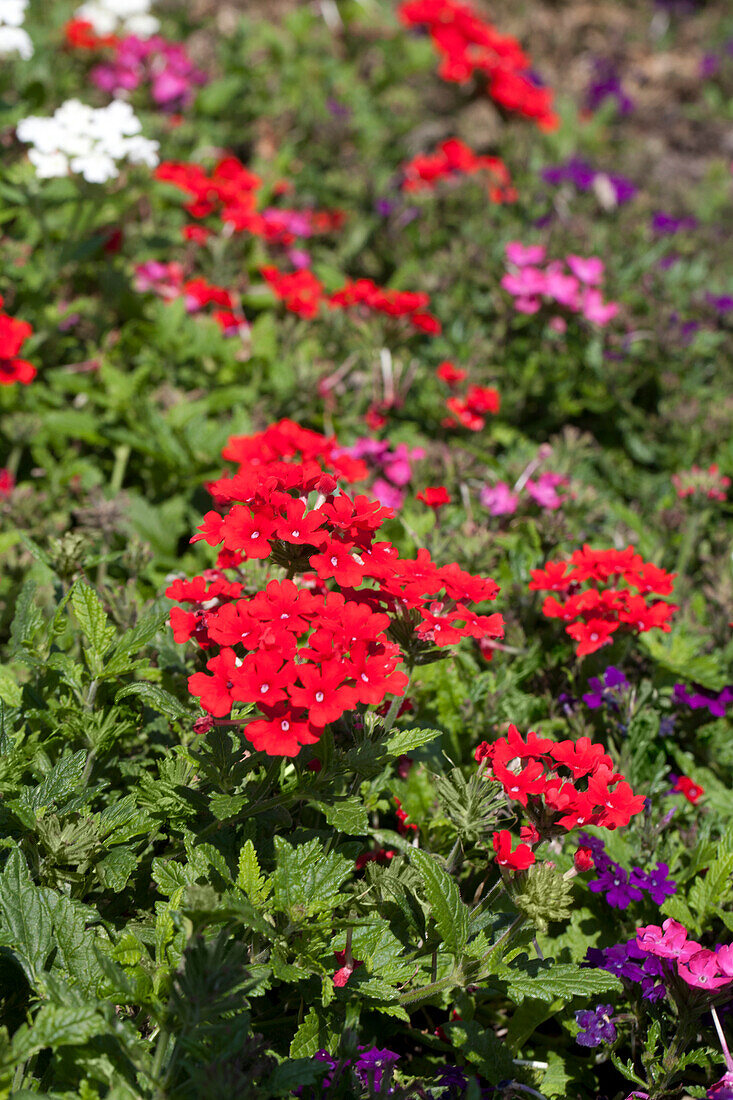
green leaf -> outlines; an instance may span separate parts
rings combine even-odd
[[[551,1049],[545,1055],[548,1065],[543,1077],[541,1087],[543,1096],[549,1098],[559,1097],[564,1098],[568,1096],[567,1086],[571,1079],[566,1069],[565,1061],[561,1055]]]
[[[278,1065],[267,1079],[267,1088],[270,1096],[291,1096],[295,1088],[313,1084],[323,1076],[323,1067],[311,1058],[299,1058],[295,1060],[289,1060]]]
[[[361,800],[354,795],[330,804],[319,802],[314,803],[323,813],[327,821],[333,828],[342,833],[357,836],[366,835],[368,831],[368,817],[366,809]]]
[[[386,744],[387,753],[394,758],[404,755],[433,741],[442,736],[442,730],[413,728],[408,730],[400,730],[392,734]]]
[[[340,888],[353,872],[353,864],[338,853],[332,852],[326,854],[319,839],[292,847],[283,837],[275,836],[276,868],[273,874],[274,898],[277,909],[288,912],[292,920],[302,920],[319,912],[334,909],[340,898]]]
[[[125,632],[115,646],[110,663],[111,664],[119,657],[127,656],[136,653],[156,637],[167,621],[168,615],[167,609],[154,605],[141,617],[136,624]]]
[[[467,907],[462,901],[458,887],[454,880],[437,862],[433,856],[416,849],[411,854],[411,862],[419,872],[432,913],[445,945],[457,955],[462,954],[468,940],[470,915]]]
[[[588,999],[597,994],[621,990],[621,984],[615,976],[604,971],[583,968],[570,964],[554,964],[535,973],[514,971],[510,971],[509,984],[509,995],[515,1003],[520,1004],[526,997],[548,1002],[560,998],[566,1001],[578,995]]]
[[[708,919],[729,895],[733,870],[733,853],[728,852],[712,862],[704,876],[697,877],[688,892],[688,902],[690,909],[695,916],[697,930],[702,931],[707,925]]]
[[[137,681],[121,688],[115,695],[115,702],[119,702],[123,699],[134,696],[140,698],[154,709],[172,718],[181,718],[188,713],[185,707],[170,693],[157,685],[152,684],[146,681]]]
[[[6,666],[0,666],[0,699],[9,706],[14,707],[20,706],[22,698],[22,691],[15,678],[10,668]]]
[[[333,1042],[336,1038],[335,1034],[329,1031],[323,1017],[315,1008],[311,1008],[296,1032],[290,1044],[289,1054],[291,1058],[311,1058],[320,1049],[334,1050]]]
[[[454,1046],[461,1050],[464,1056],[490,1084],[497,1085],[501,1081],[513,1078],[515,1073],[512,1057],[505,1043],[490,1030],[480,1026],[476,1021],[460,1022],[443,1025],[445,1030]]]
[[[20,850],[16,849],[11,852],[0,878],[0,944],[10,947],[23,969],[32,987],[37,988],[41,982],[44,965],[53,947],[52,924],[51,916],[43,896],[33,882]]]
[[[271,890],[271,885],[261,873],[260,866],[254,846],[251,840],[247,840],[241,849],[238,862],[238,873],[236,881],[236,885],[246,893],[253,905],[260,906],[265,902]]]
[[[108,1027],[102,1015],[92,1007],[61,1007],[54,1005],[45,1005],[38,1013],[31,1025],[23,1024],[13,1036],[12,1055],[18,1061],[25,1060],[35,1053],[48,1048],[82,1045],[94,1036],[106,1032]]]
[[[121,847],[111,851],[100,861],[96,868],[102,885],[116,893],[120,893],[124,888],[137,865],[137,859],[135,853],[129,848]]]
[[[110,645],[115,633],[114,627],[109,621],[98,594],[85,580],[81,579],[75,583],[71,596],[71,604],[75,615],[81,629],[88,642],[91,657],[90,666],[94,672],[101,670],[103,658]]]
[[[31,642],[35,637],[43,623],[43,617],[40,607],[40,602],[37,598],[35,581],[30,578],[24,582],[16,601],[15,612],[11,628],[11,636],[12,642],[10,650],[11,655],[22,652],[23,646]]]

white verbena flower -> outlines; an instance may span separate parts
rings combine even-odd
[[[120,162],[141,163],[153,168],[158,164],[158,143],[142,136],[140,122],[127,102],[114,100],[107,107],[95,109],[75,99],[65,102],[51,117],[30,116],[19,123],[16,132],[20,141],[30,145],[29,158],[40,178],[63,176],[70,172],[81,175],[90,183],[104,183],[118,175]]]
[[[32,41],[28,33],[23,27],[24,18],[28,0],[0,0],[0,57],[16,53],[24,60],[30,59],[33,55],[34,49]]]
[[[6,55],[17,52],[23,60],[29,60],[33,55],[34,49],[32,41],[28,33],[22,27],[6,26],[0,25],[0,55]]]
[[[150,14],[151,0],[89,0],[76,10],[75,17],[91,24],[96,34],[105,35],[115,33],[134,34],[141,38],[150,37],[158,31],[160,26],[159,21]]]
[[[24,22],[28,0],[0,0],[0,25],[15,27],[21,27]]]

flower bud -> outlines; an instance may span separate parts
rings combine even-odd
[[[587,847],[579,847],[574,854],[574,866],[578,872],[584,872],[592,869],[594,865],[593,854],[591,849]]]

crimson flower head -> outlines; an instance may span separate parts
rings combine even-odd
[[[501,830],[493,834],[492,840],[497,862],[502,867],[506,867],[513,870],[524,870],[536,862],[534,854],[529,846],[520,842],[512,852],[512,844],[513,838],[509,830]]]
[[[479,746],[476,758],[490,763],[487,777],[499,783],[508,799],[521,805],[542,838],[555,837],[580,826],[595,825],[612,829],[627,825],[631,817],[643,810],[644,798],[635,794],[624,778],[613,770],[612,761],[603,748],[584,737],[575,742],[570,740],[555,742],[531,732],[523,739],[513,724],[504,738]]]
[[[440,363],[436,371],[436,376],[450,386],[452,386],[466,379],[467,375],[467,371],[457,367],[450,361],[447,360]]]
[[[239,464],[238,472],[209,484],[217,507],[208,512],[194,539],[219,548],[216,568],[190,581],[173,581],[166,594],[186,605],[170,611],[176,641],[192,640],[210,653],[205,669],[190,677],[189,688],[209,714],[223,719],[237,703],[255,704],[259,712],[244,728],[254,748],[274,755],[295,756],[302,746],[316,743],[325,727],[360,706],[382,707],[388,696],[403,696],[409,680],[400,665],[417,663],[466,637],[483,639],[503,636],[502,616],[482,613],[474,607],[495,599],[499,588],[492,580],[467,573],[454,563],[439,567],[424,549],[413,559],[401,559],[392,543],[378,540],[381,527],[394,513],[363,494],[350,495],[339,486],[362,479],[367,468],[338,447],[334,440],[284,420],[255,435],[230,438],[223,455]],[[254,593],[244,587],[246,564],[252,560],[289,571],[287,578],[270,580]],[[238,580],[227,579],[233,569]]]
[[[24,359],[18,357],[21,348],[33,331],[31,325],[27,322],[18,320],[0,311],[0,385],[12,385],[13,383],[28,384],[36,377],[37,370],[31,363]],[[0,307],[4,301],[0,296]]]
[[[437,511],[443,506],[451,502],[451,498],[449,492],[444,486],[429,487],[417,494],[416,498]]]
[[[683,794],[686,799],[693,805],[696,805],[704,793],[704,788],[688,777],[684,776],[680,776],[677,780],[673,788],[674,792]]]
[[[595,550],[587,545],[572,554],[570,560],[550,561],[541,569],[532,570],[532,579],[528,588],[533,591],[548,591],[558,594],[546,597],[543,607],[544,616],[564,621],[566,633],[577,643],[576,653],[580,657],[588,655],[611,643],[617,631],[641,633],[654,629],[671,630],[670,619],[678,607],[663,600],[652,600],[653,595],[671,595],[675,576],[644,560],[630,545],[624,550]]]

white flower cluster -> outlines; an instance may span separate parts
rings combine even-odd
[[[120,100],[113,100],[107,107],[95,109],[72,98],[58,108],[52,117],[29,116],[17,125],[18,139],[33,146],[28,155],[40,178],[64,177],[69,172],[80,174],[89,182],[102,183],[119,175],[119,162],[143,163],[152,168],[158,164],[158,143],[140,135],[141,124],[129,104]]]
[[[158,20],[150,14],[151,0],[89,0],[75,11],[75,18],[90,23],[97,35],[120,34],[135,35],[140,38],[148,38],[157,32],[160,25]]]
[[[0,57],[17,52],[22,59],[26,60],[32,57],[34,51],[33,44],[28,33],[23,27],[28,0],[0,0]]]

